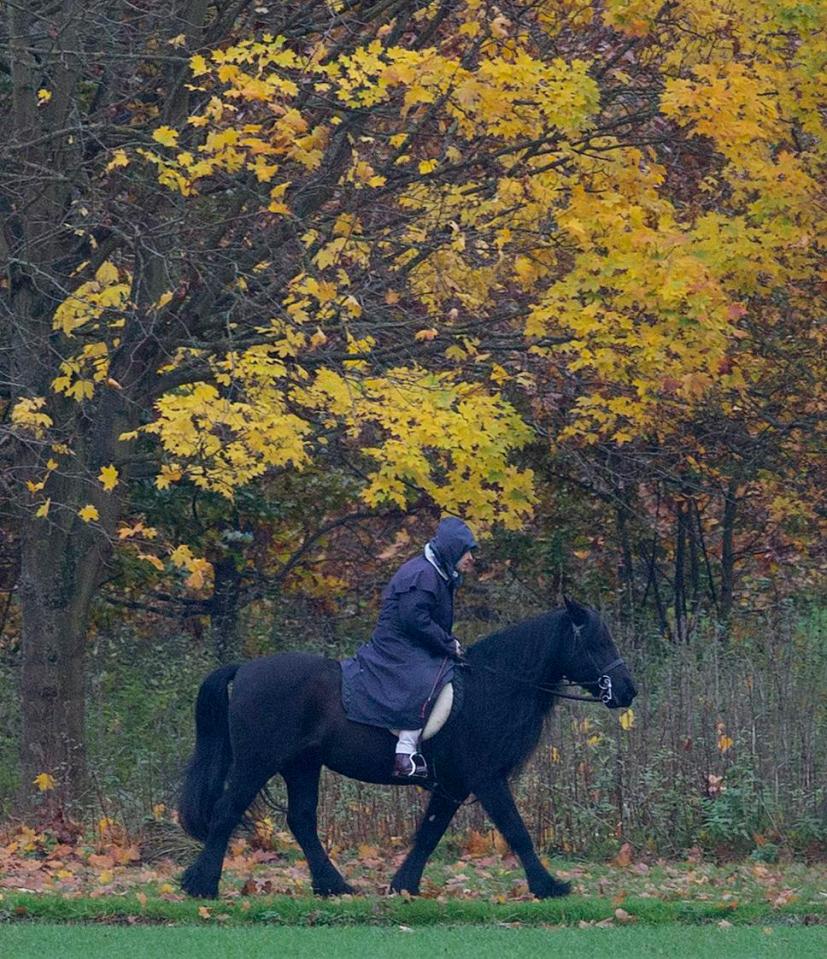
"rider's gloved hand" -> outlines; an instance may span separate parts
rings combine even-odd
[[[451,652],[452,658],[460,662],[464,661],[465,657],[464,651],[461,645],[458,640],[454,639],[453,642],[453,648]]]

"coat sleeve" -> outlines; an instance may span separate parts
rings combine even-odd
[[[433,594],[426,590],[414,588],[398,595],[398,611],[400,624],[406,635],[410,636],[414,641],[438,654],[449,655],[453,652],[453,638],[431,617],[436,598]]]

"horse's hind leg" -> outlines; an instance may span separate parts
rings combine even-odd
[[[431,797],[424,817],[417,831],[413,848],[391,881],[391,890],[398,892],[406,891],[412,894],[418,894],[421,875],[428,859],[439,842],[456,811],[465,799],[467,794],[453,799],[435,792]]]
[[[330,860],[320,842],[317,830],[317,816],[318,790],[321,765],[317,759],[308,756],[298,758],[282,770],[288,793],[288,804],[287,823],[305,855],[311,874],[313,890],[317,894],[327,896],[354,892]]]
[[[241,769],[234,763],[229,774],[227,788],[216,804],[210,822],[208,837],[201,853],[195,861],[184,873],[181,880],[181,887],[191,896],[202,898],[217,898],[224,857],[230,836],[255,798],[270,777],[260,770]]]

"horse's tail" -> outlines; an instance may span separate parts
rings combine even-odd
[[[211,816],[216,803],[223,793],[225,780],[232,758],[228,717],[228,686],[239,668],[239,663],[218,668],[206,678],[199,689],[195,708],[196,744],[188,765],[178,805],[180,823],[187,834],[204,842],[208,835]]]

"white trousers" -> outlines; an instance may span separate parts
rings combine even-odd
[[[418,752],[419,739],[422,732],[422,728],[419,729],[405,730],[400,731],[396,748],[396,753],[410,756]]]

